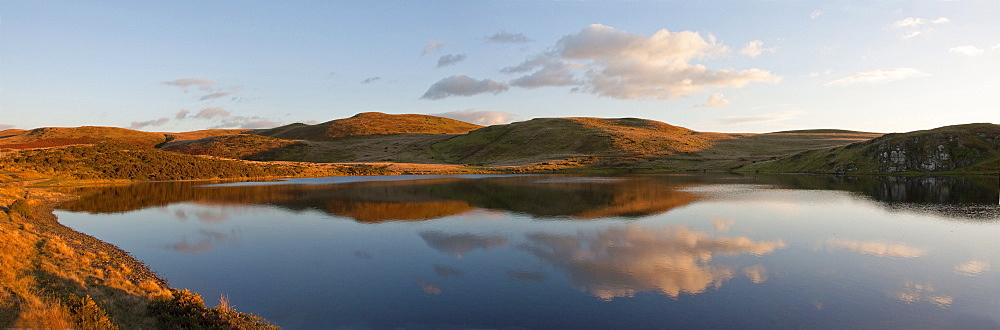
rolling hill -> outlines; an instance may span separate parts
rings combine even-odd
[[[428,134],[463,134],[482,127],[478,125],[441,117],[415,114],[405,114],[397,115],[374,112],[359,113],[351,118],[338,119],[315,125],[310,125],[298,123],[270,129],[258,130],[249,133],[291,140],[328,141],[344,137],[378,135],[417,133]]]
[[[952,172],[997,174],[1000,170],[1000,125],[985,123],[947,126],[929,130],[890,134],[870,140],[827,149],[806,151],[774,160],[743,166],[740,171],[773,172],[825,173],[847,174]]]
[[[98,142],[119,142],[145,146],[154,146],[167,140],[166,134],[145,132],[121,128],[111,127],[81,126],[83,127],[46,127],[29,130],[8,130],[0,131],[0,149],[25,149],[55,147],[80,144],[88,144]]]
[[[541,118],[504,125],[496,125],[476,130],[432,145],[430,151],[447,162],[501,165],[514,165],[549,160],[582,157],[641,157],[694,151],[710,147],[716,141],[733,138],[731,134],[698,132],[656,121],[632,118],[610,119],[577,117],[573,118]]]

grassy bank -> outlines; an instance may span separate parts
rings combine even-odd
[[[222,298],[218,307],[208,308],[200,296],[189,291],[172,289],[144,265],[116,247],[61,225],[52,213],[52,206],[73,197],[51,191],[12,184],[2,184],[0,188],[0,265],[0,328],[69,328],[92,329],[141,328],[275,328],[261,318],[236,311]]]

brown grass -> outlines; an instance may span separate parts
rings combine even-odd
[[[59,193],[12,184],[0,184],[0,265],[0,328],[102,329],[129,328],[151,328],[163,324],[161,315],[150,312],[153,305],[176,309],[172,299],[176,294],[143,265],[115,247],[74,231],[57,223],[50,210],[53,204],[71,197]],[[187,316],[196,324],[220,325],[269,326],[256,318],[228,309],[210,317],[200,314]]]
[[[356,136],[421,133],[430,134],[462,134],[483,127],[478,125],[441,117],[416,114],[401,114],[397,115],[374,112],[367,112],[358,114],[349,118],[339,119],[315,125],[297,124],[288,125],[272,129],[254,131],[250,133],[292,140],[327,141],[345,137]]]

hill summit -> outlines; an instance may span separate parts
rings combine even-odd
[[[283,126],[271,129],[257,130],[249,133],[284,139],[293,140],[328,141],[344,137],[357,136],[422,133],[427,134],[463,134],[482,127],[482,126],[442,117],[416,114],[388,114],[376,112],[364,112],[348,118],[338,119],[314,125],[298,123]]]

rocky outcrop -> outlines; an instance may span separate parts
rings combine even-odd
[[[858,144],[866,149],[861,154],[876,161],[874,172],[890,173],[911,171],[928,172],[949,171],[975,164],[991,153],[1000,150],[1000,130],[996,124],[971,124],[943,127],[938,129],[899,134],[891,134]]]

